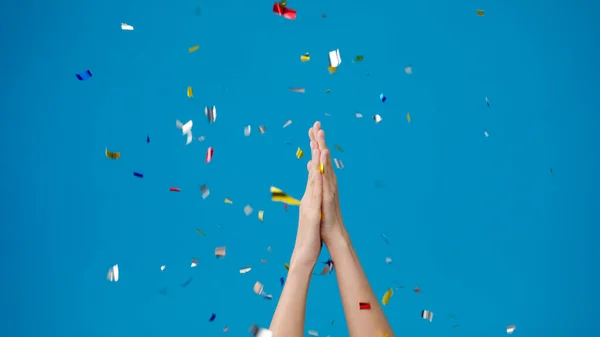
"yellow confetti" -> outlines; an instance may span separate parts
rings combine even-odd
[[[284,266],[286,269],[287,270],[289,271],[289,264],[285,263]]]
[[[411,118],[410,113],[408,113],[407,112],[406,117],[409,124],[411,122]]]
[[[199,46],[197,45],[189,48],[189,52],[191,53],[199,49]]]
[[[275,187],[271,186],[270,190],[271,192],[272,197],[272,201],[285,203],[286,204],[295,206],[299,206],[301,201],[291,197],[281,190]]]
[[[477,15],[480,16],[484,16],[485,12],[484,14],[484,10],[477,9],[476,12]]]
[[[205,236],[205,233],[201,231],[198,229],[196,229],[196,232],[201,235],[204,236]]]
[[[188,98],[192,98],[193,96],[193,90],[191,86],[188,86],[187,90],[187,94]]]
[[[305,54],[300,56],[300,58],[302,62],[306,62],[310,61],[310,57],[309,53],[307,53]]]
[[[319,166],[319,172],[322,174],[324,174],[325,168],[323,163],[320,163]]]
[[[296,156],[299,160],[300,159],[303,157],[304,153],[299,146],[296,152]]]
[[[328,66],[328,70],[330,74],[332,74],[336,72],[337,72],[337,68],[336,67]]]
[[[230,199],[226,198],[225,198],[224,202],[228,204],[232,204],[232,201]]]
[[[263,222],[264,215],[264,211],[263,210],[259,210],[258,215],[258,217],[259,221]]]
[[[387,290],[382,299],[382,303],[383,305],[387,305],[389,301],[393,294],[393,290],[391,288]]]
[[[384,337],[388,337],[389,335],[389,333],[385,332],[383,336]]]
[[[105,155],[107,158],[114,159],[119,159],[120,157],[120,152],[114,152],[108,151],[107,147],[105,150]]]

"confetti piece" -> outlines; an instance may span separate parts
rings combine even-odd
[[[215,248],[215,255],[217,258],[221,258],[225,257],[226,253],[226,248],[224,245],[223,247],[219,247]]]
[[[180,188],[172,187],[169,189],[171,192],[181,192],[181,189]]]
[[[111,282],[118,282],[119,278],[119,269],[118,264],[116,264],[110,268],[107,274],[106,279],[110,281]]]
[[[225,326],[223,330],[223,332],[227,332],[228,330],[228,326]]]
[[[381,93],[379,97],[382,103],[385,103],[387,99],[385,95],[382,93]]]
[[[285,122],[283,126],[283,128],[285,128],[292,124],[292,120],[289,120]]]
[[[512,334],[516,328],[516,325],[508,325],[506,328],[507,335],[508,334]]]
[[[249,272],[249,270],[250,272],[252,268],[249,265],[248,267],[242,268],[240,270],[240,274],[244,274]]]
[[[385,332],[383,336],[384,337],[388,337],[389,335],[389,333]]]
[[[411,118],[410,113],[408,113],[407,112],[406,117],[409,124],[411,122]]]
[[[200,190],[202,194],[202,198],[205,199],[210,195],[210,191],[207,185],[201,185],[200,188]]]
[[[318,337],[319,335],[318,331],[313,330],[309,330],[308,333],[309,335]]]
[[[264,212],[263,210],[259,210],[258,213],[258,218],[260,222],[263,222],[264,216]]]
[[[420,294],[421,292],[421,291],[419,287],[415,287],[414,290],[415,293]]]
[[[304,153],[299,146],[296,152],[296,156],[299,160],[300,159],[303,157]]]
[[[143,174],[139,172],[135,172],[133,173],[135,177],[143,178]]]
[[[190,47],[189,50],[190,53],[194,52],[199,49],[199,47],[197,44],[196,46]]]
[[[374,120],[376,124],[382,121],[383,119],[380,115],[376,114],[373,118],[373,120]]]
[[[331,91],[331,89],[327,89],[326,88],[325,93],[330,93]]]
[[[433,316],[434,314],[431,312],[427,310],[423,310],[421,314],[421,316],[422,318],[427,320],[431,322],[432,322]]]
[[[160,268],[161,271],[164,271],[166,269],[166,265],[162,265]]]
[[[310,57],[309,53],[305,53],[305,54],[300,56],[300,60],[303,62],[307,62],[310,61]]]
[[[210,147],[207,149],[206,158],[206,163],[210,163],[212,159],[214,151],[212,147]]]
[[[329,73],[332,74],[336,72],[337,72],[337,68],[330,66],[328,68]]]
[[[149,143],[150,142],[150,138],[147,134],[146,143]]]
[[[281,277],[280,279],[280,283],[281,287],[283,287],[285,283],[285,281],[284,277]]]
[[[484,133],[485,137],[489,137],[489,132],[488,134],[487,130],[484,130]]]
[[[198,229],[194,230],[199,234],[203,236],[205,236],[205,233]]]
[[[485,13],[484,10],[477,9],[476,12],[477,15],[480,16],[484,16]]]
[[[404,70],[407,75],[411,75],[413,73],[412,68],[411,66],[408,66],[404,68]]]
[[[259,126],[259,131],[262,135],[263,134],[266,132],[266,127],[264,126]]]
[[[213,322],[215,320],[216,316],[217,315],[213,313],[209,319],[209,322]]]
[[[265,259],[261,259],[261,263],[267,263],[267,260]]]
[[[385,260],[386,263],[388,264],[392,262],[392,259],[390,257],[386,257]]]
[[[273,337],[273,332],[267,329],[261,328],[254,324],[253,324],[250,329],[250,333],[255,337]]]
[[[488,107],[488,108],[492,107],[490,106],[490,102],[488,98],[489,97],[485,97],[485,100],[486,104]]]
[[[187,96],[188,98],[192,98],[193,96],[193,90],[191,86],[188,86],[187,91]]]
[[[119,159],[120,157],[120,152],[113,152],[109,151],[106,147],[105,151],[105,155],[107,158],[114,159]]]
[[[254,286],[253,289],[254,293],[258,295],[262,295],[264,292],[264,288],[263,284],[258,281],[257,281]]]
[[[281,3],[274,3],[274,5],[272,11],[276,14],[290,20],[294,20],[296,17],[296,11],[292,9],[280,4]]]
[[[246,125],[248,126],[244,127],[244,134],[245,136],[249,136],[251,133],[251,127],[250,125]]]
[[[393,290],[391,288],[387,290],[382,299],[382,303],[383,305],[387,305],[389,301],[393,294]]]
[[[181,287],[186,287],[190,284],[193,279],[193,277],[191,277],[187,280],[182,284],[181,283]]]
[[[305,93],[305,88],[300,88],[290,87],[290,91],[297,93]]]
[[[176,121],[176,127],[182,131],[182,135],[187,135],[186,145],[188,145],[192,140],[192,133],[193,121],[191,120],[187,122],[184,125],[181,121],[177,120]]]
[[[270,190],[271,192],[272,201],[276,202],[280,202],[291,205],[298,206],[300,205],[300,201],[296,199],[291,197],[281,190],[275,187],[271,186]]]
[[[250,205],[246,205],[244,208],[244,212],[246,216],[249,216],[253,211],[252,207]]]
[[[76,78],[81,81],[86,80],[92,77],[92,73],[89,69],[85,71],[80,73],[76,74]]]
[[[230,199],[226,198],[225,198],[224,202],[228,204],[232,204],[233,203]]]
[[[213,123],[215,122],[217,117],[217,113],[216,106],[212,105],[214,106],[210,107],[206,106],[204,112],[205,110],[205,115],[207,118],[209,123]]]
[[[339,145],[335,144],[334,143],[334,147],[340,151],[341,152],[345,152],[343,150]]]
[[[191,263],[190,267],[193,268],[197,266],[199,262],[198,259],[194,258],[193,257]]]
[[[356,118],[363,118],[363,115],[360,113],[355,113]]]
[[[125,31],[133,31],[134,29],[134,27],[130,25],[129,25],[126,23],[121,23],[121,29]]]
[[[329,66],[335,68],[337,68],[341,63],[342,62],[339,49],[335,49],[337,50],[330,51],[329,54]]]
[[[365,56],[358,55],[360,56],[356,56],[355,59],[356,62],[360,62],[363,61],[364,57]]]
[[[342,161],[336,158],[334,158],[334,162],[336,166],[337,169],[343,169],[344,167],[344,165]]]
[[[273,250],[271,246],[268,246],[267,249],[268,252],[272,252]]]
[[[362,310],[366,310],[371,309],[371,307],[370,303],[364,302],[360,302],[359,305],[359,309]]]
[[[198,141],[202,142],[206,139],[205,138],[204,136],[200,136],[198,139]]]
[[[325,170],[325,167],[323,163],[320,163],[319,166],[319,172],[322,174],[324,174]]]
[[[286,263],[285,265],[284,263],[284,267],[287,268],[285,269],[289,271],[290,266],[288,266],[290,265]]]

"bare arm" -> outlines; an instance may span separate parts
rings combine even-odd
[[[328,248],[335,266],[338,284],[340,291],[350,337],[384,337],[387,332],[387,337],[395,337],[390,325],[385,316],[379,301],[372,289],[363,270],[346,229],[340,224],[338,233],[325,242]],[[359,310],[359,302],[368,302],[371,306],[371,310]]]
[[[307,296],[313,266],[303,263],[295,263],[292,257],[287,279],[270,326],[270,329],[275,337],[304,337],[304,332],[305,317]]]

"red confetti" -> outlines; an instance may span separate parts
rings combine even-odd
[[[206,154],[206,163],[210,163],[211,162],[214,151],[212,147],[209,147]]]
[[[360,302],[359,305],[360,310],[372,309],[371,308],[371,307],[370,303],[364,302]]]
[[[417,287],[415,287],[414,290],[415,293],[420,294],[421,292],[421,290]]]
[[[291,20],[295,20],[296,16],[296,11],[290,8],[285,7],[278,3],[274,3],[273,9],[273,13],[274,13],[287,19]]]
[[[181,192],[181,189],[179,188],[171,187],[170,190],[172,192]]]

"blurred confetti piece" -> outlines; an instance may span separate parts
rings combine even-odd
[[[331,89],[327,89],[326,88],[325,93],[330,93],[331,91]]]
[[[230,199],[226,198],[225,198],[224,202],[228,204],[232,204],[232,201]]]
[[[333,73],[337,72],[337,68],[330,66],[328,66],[328,70],[330,74],[335,74]]]
[[[336,166],[337,169],[343,169],[344,167],[344,165],[342,161],[336,158],[334,158],[334,162]]]
[[[196,46],[190,47],[189,50],[190,53],[194,52],[199,49],[199,47],[197,44]]]
[[[284,277],[281,277],[280,279],[280,283],[281,287],[283,287],[285,283],[285,281]]]
[[[421,291],[419,287],[415,287],[414,290],[415,293],[420,294],[421,292]]]
[[[359,55],[357,56],[356,56],[354,60],[355,62],[359,62],[363,61],[364,57],[365,56]]]
[[[207,150],[206,157],[206,163],[210,163],[212,159],[214,153],[214,149],[211,147],[210,146]]]
[[[385,260],[386,263],[388,264],[392,262],[392,259],[390,257],[386,257]]]
[[[121,23],[121,29],[127,31],[133,31],[134,29],[134,27],[126,23]]]
[[[166,265],[162,265],[160,268],[161,271],[164,271],[166,269]]]
[[[319,166],[319,172],[322,174],[324,174],[325,170],[325,167],[323,163],[320,163]]]
[[[289,120],[285,122],[283,126],[283,128],[285,128],[292,124],[292,120]]]
[[[431,322],[432,322],[433,316],[434,314],[431,312],[427,310],[423,310],[421,314],[421,316],[422,318],[427,320]]]
[[[285,263],[284,266],[286,269],[287,270],[289,271],[290,266],[288,265],[290,264]]]
[[[291,89],[290,87],[290,91],[297,93],[305,93],[305,88],[296,88],[292,87]]]
[[[383,336],[384,337],[388,337],[389,335],[388,331],[387,333],[386,331]]]
[[[476,12],[477,15],[480,16],[484,16],[485,13],[484,10],[477,9]]]
[[[508,334],[512,334],[516,328],[516,325],[508,325],[506,328],[507,335]]]
[[[263,134],[266,132],[266,127],[261,125],[260,127],[259,125],[259,131],[262,135]]]
[[[341,152],[345,152],[343,150],[339,145],[335,144],[334,143],[334,147],[340,151]]]
[[[225,257],[226,253],[226,248],[224,245],[223,247],[219,247],[215,248],[215,255],[217,258],[221,258]]]
[[[314,330],[310,330],[309,329],[308,334],[312,336],[318,337],[319,335],[318,331]]]
[[[261,259],[261,263],[267,263],[267,260],[265,259]]]
[[[379,97],[382,103],[385,103],[387,99],[387,98],[382,92]]]
[[[143,178],[144,175],[142,173],[138,172],[135,172],[133,173],[135,177]]]
[[[485,137],[489,137],[489,135],[487,131],[488,130],[484,130],[484,133]]]
[[[296,152],[296,156],[299,160],[300,159],[303,157],[304,153],[299,146]]]
[[[246,205],[244,208],[244,212],[246,216],[249,216],[253,211],[252,207],[250,205]]]
[[[181,287],[186,287],[190,284],[193,279],[193,277],[191,277],[187,280],[182,284],[181,283]]]
[[[250,329],[250,333],[255,337],[273,337],[273,332],[267,329],[261,328],[254,324],[253,324]]]
[[[272,252],[273,250],[271,246],[268,246],[267,249],[268,252]]]
[[[404,70],[407,75],[411,75],[413,72],[412,67],[410,66],[408,66],[404,68]]]
[[[260,222],[263,222],[264,216],[264,212],[263,210],[259,210],[258,213],[258,218]]]
[[[171,192],[181,192],[181,189],[180,188],[172,187],[169,189]]]
[[[209,123],[213,123],[215,122],[217,117],[217,113],[216,106],[213,105],[212,107],[206,106],[205,107],[205,115],[207,118]]]
[[[202,194],[202,198],[205,199],[210,195],[210,191],[207,185],[201,185],[200,188],[200,190]]]
[[[276,202],[280,202],[291,205],[298,206],[300,205],[300,201],[296,199],[291,197],[281,190],[275,187],[271,186],[270,191],[271,193],[272,201]]]
[[[378,114],[376,114],[373,118],[373,120],[376,122],[374,123],[378,123],[382,121],[384,119]]]
[[[205,137],[203,136],[201,136],[197,139],[201,142],[203,142],[205,139]]]
[[[387,305],[389,301],[393,294],[393,290],[391,288],[387,290],[382,299],[382,303],[383,305]]]
[[[242,268],[240,270],[240,274],[244,274],[249,272],[249,270],[250,272],[252,268],[249,265],[248,267]]]
[[[307,62],[310,61],[310,57],[309,53],[305,53],[305,54],[300,56],[300,60],[303,62]]]
[[[360,113],[355,113],[356,118],[363,118],[363,115]]]
[[[244,127],[244,134],[245,136],[249,136],[251,133],[251,127],[250,125],[246,125],[248,126]]]
[[[485,99],[486,104],[488,107],[489,109],[491,107],[490,104],[489,98],[486,96]]]
[[[119,269],[118,264],[116,264],[110,268],[107,274],[106,279],[110,281],[111,282],[118,282],[119,278]]]
[[[205,233],[198,229],[194,230],[199,234],[203,236],[205,236]]]
[[[337,50],[330,51],[329,54],[329,66],[335,68],[337,68],[341,63],[341,58],[339,49],[335,49]]]
[[[198,259],[194,258],[193,257],[191,263],[190,267],[193,268],[197,266],[199,262]]]
[[[225,326],[223,329],[223,331],[224,333],[228,331],[228,326]]]
[[[187,96],[188,98],[192,98],[193,96],[193,90],[191,86],[188,86],[187,91]]]
[[[366,302],[360,302],[359,305],[359,310],[366,310],[371,309],[371,307],[370,303]]]
[[[254,293],[258,295],[262,295],[264,292],[264,288],[263,284],[258,281],[257,281],[254,286],[253,289]]]
[[[408,123],[412,122],[411,121],[411,117],[410,113],[407,113],[406,116]]]
[[[217,315],[213,313],[209,319],[209,322],[213,322],[215,320],[216,316]]]
[[[106,147],[105,151],[105,155],[107,158],[114,159],[119,159],[120,157],[120,152],[113,152],[109,151]]]

